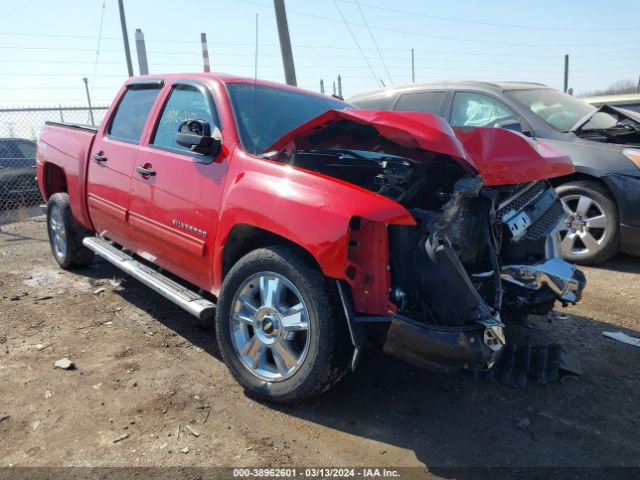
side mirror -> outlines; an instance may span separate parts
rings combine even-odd
[[[522,133],[522,126],[520,122],[515,120],[507,120],[500,122],[496,122],[494,125],[495,128],[500,128],[518,132]]]
[[[220,131],[216,126],[212,131],[211,125],[207,121],[197,119],[195,120],[188,120],[182,123],[179,128],[176,137],[176,143],[191,150],[191,151],[205,155],[215,157],[220,150],[222,142]]]
[[[497,128],[501,128],[518,132],[524,135],[528,136],[533,137],[533,133],[532,129],[528,123],[524,118],[521,117],[517,120],[506,120],[502,122],[497,122],[494,126]]]

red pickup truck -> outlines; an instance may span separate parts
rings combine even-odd
[[[99,129],[49,122],[43,128],[37,146],[37,179],[48,205],[47,226],[53,255],[62,268],[86,267],[96,253],[201,319],[215,319],[217,341],[227,367],[249,393],[274,401],[295,402],[325,391],[355,365],[365,344],[378,341],[386,352],[418,365],[444,371],[489,369],[495,363],[505,346],[504,323],[526,314],[547,314],[558,300],[564,304],[578,302],[586,280],[579,270],[559,258],[557,228],[563,217],[562,206],[546,178],[571,173],[571,160],[546,145],[509,130],[485,128],[455,132],[440,118],[424,113],[356,110],[341,100],[274,83],[214,74],[176,74],[132,78],[123,86]]]

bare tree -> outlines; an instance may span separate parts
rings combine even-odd
[[[627,79],[623,79],[615,82],[605,89],[589,91],[582,93],[581,96],[584,97],[605,95],[628,94],[636,93],[637,83],[633,80]]]

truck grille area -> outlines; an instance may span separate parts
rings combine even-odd
[[[564,211],[560,201],[556,201],[551,207],[543,216],[528,229],[526,237],[531,240],[536,240],[548,236],[558,223],[564,214]]]
[[[508,192],[500,203],[496,216],[497,221],[502,222],[509,221],[516,213],[526,212],[531,223],[522,237],[531,240],[538,240],[549,235],[557,225],[564,213],[561,202],[557,198],[553,201],[554,194],[549,192],[552,188],[548,182],[540,181]]]
[[[517,190],[515,193],[511,193],[506,199],[501,202],[502,206],[497,213],[497,220],[501,221],[506,213],[513,211],[519,211],[539,196],[547,189],[547,182],[538,182],[529,187],[528,185],[520,189],[520,195]],[[508,202],[504,205],[502,205],[506,200]]]

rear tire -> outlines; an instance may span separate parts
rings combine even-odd
[[[56,193],[50,197],[47,206],[47,226],[49,241],[53,255],[59,266],[65,269],[70,269],[82,267],[89,265],[92,261],[94,257],[94,252],[88,249],[82,244],[82,240],[86,237],[91,235],[92,233],[76,222],[73,217],[71,211],[68,194],[64,193]]]
[[[222,357],[232,374],[248,393],[264,400],[281,403],[294,403],[310,398],[327,390],[341,378],[346,371],[352,347],[349,339],[346,321],[339,310],[335,287],[310,260],[293,248],[285,246],[273,246],[252,251],[239,260],[228,273],[221,290],[216,315],[216,335]]]
[[[597,264],[608,260],[618,252],[619,246],[619,220],[616,204],[609,194],[599,183],[592,181],[575,181],[561,185],[556,188],[566,212],[565,223],[560,232],[562,241],[561,246],[562,255],[567,260],[575,263],[586,264]]]

